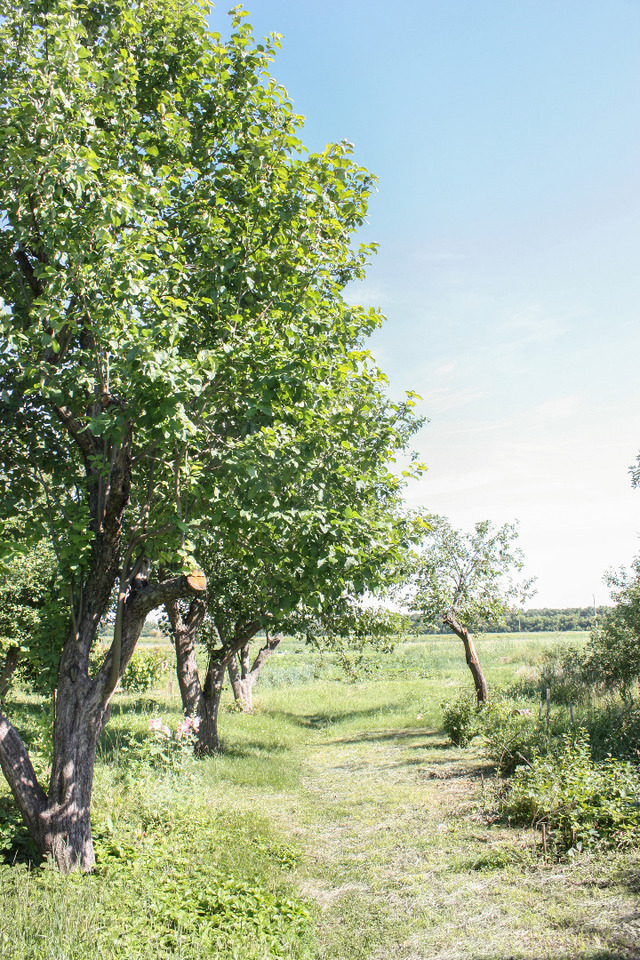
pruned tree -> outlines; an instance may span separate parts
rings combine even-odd
[[[270,656],[275,652],[285,636],[280,632],[270,635],[268,628],[265,632],[264,644],[260,646],[252,661],[250,643],[245,644],[240,651],[230,658],[228,665],[228,674],[236,704],[243,710],[250,713],[253,711],[253,688]]]
[[[454,529],[445,517],[435,516],[427,518],[428,530],[418,556],[412,579],[412,609],[428,623],[442,622],[463,641],[466,661],[472,675],[478,703],[487,700],[488,687],[471,633],[483,625],[501,622],[516,604],[521,605],[532,593],[533,580],[523,580],[520,576],[524,564],[522,552],[516,545],[518,529],[516,524],[507,524],[497,527],[488,521],[478,522],[471,534]]]
[[[224,499],[227,523],[212,530],[202,529],[197,557],[208,577],[207,599],[167,604],[166,609],[175,645],[178,677],[185,713],[200,717],[196,749],[202,754],[218,749],[217,715],[226,674],[260,631],[302,633],[311,631],[355,636],[354,619],[359,600],[368,592],[382,591],[397,579],[415,535],[415,523],[401,509],[401,481],[390,471],[392,457],[404,450],[419,422],[413,415],[413,398],[395,405],[384,395],[384,378],[359,350],[351,356],[334,357],[321,368],[323,390],[298,419],[254,435],[242,448],[243,468],[230,476]],[[196,645],[199,641],[207,649],[207,666],[203,678],[197,669]],[[270,649],[268,644],[254,665],[258,668]]]
[[[205,8],[194,0],[135,4],[125,0],[24,0],[4,4],[0,30],[0,266],[2,349],[0,353],[0,523],[22,522],[27,545],[49,536],[63,583],[52,768],[47,789],[39,783],[24,743],[7,716],[0,712],[0,764],[37,847],[64,869],[93,867],[90,810],[96,742],[109,716],[109,704],[150,610],[184,599],[198,609],[204,579],[193,575],[195,540],[203,527],[213,542],[233,528],[228,496],[251,480],[245,450],[261,432],[299,418],[317,402],[324,365],[352,352],[379,321],[378,313],[347,305],[339,295],[345,284],[362,274],[368,250],[351,244],[352,232],[362,223],[373,178],[352,161],[348,145],[332,145],[319,155],[307,156],[298,136],[301,121],[268,73],[276,41],[256,45],[240,11],[234,15],[232,36],[226,41],[208,33]],[[101,667],[92,675],[88,661],[100,624],[112,604],[116,610],[112,643]]]

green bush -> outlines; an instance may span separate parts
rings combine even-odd
[[[491,700],[479,705],[471,692],[464,691],[455,700],[442,704],[444,730],[455,745],[464,746],[477,736],[482,738],[487,755],[493,762],[500,773],[508,775],[519,765],[530,761],[535,750],[542,752],[547,750],[553,737],[547,734],[544,725],[539,722],[531,704],[526,701],[507,697],[499,691],[495,692]]]
[[[527,677],[520,677],[509,686],[508,693],[514,697],[523,697],[545,701],[547,688],[551,691],[554,702],[566,704],[571,703],[578,704],[589,700],[597,684],[597,673],[594,669],[593,661],[587,650],[581,650],[574,646],[558,647],[544,651],[537,670]]]
[[[628,698],[624,700],[602,699],[592,704],[581,722],[589,734],[592,758],[599,761],[611,756],[640,763],[640,700]]]
[[[518,768],[503,793],[500,804],[502,814],[511,820],[537,827],[545,825],[552,844],[558,854],[591,846],[626,846],[640,841],[640,778],[638,767],[627,761],[620,761],[610,757],[600,764],[592,760],[589,739],[584,730],[574,735],[564,735],[559,751],[542,756],[535,751],[530,764]]]
[[[535,754],[546,755],[556,741],[556,732],[552,727],[548,733],[545,724],[540,722],[533,708],[526,702],[500,698],[488,703],[482,712],[479,732],[483,738],[485,751],[488,757],[495,765],[500,774],[508,776],[520,765],[530,763]]]
[[[441,707],[443,714],[443,728],[453,744],[462,747],[467,745],[481,730],[480,710],[475,695],[466,691],[459,694],[455,700],[442,703]]]
[[[170,665],[166,650],[165,649],[135,650],[121,680],[121,689],[126,692],[146,692],[158,684],[163,675],[167,673]]]

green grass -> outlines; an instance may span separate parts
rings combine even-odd
[[[400,644],[395,654],[377,657],[372,672],[362,681],[346,683],[333,659],[286,640],[267,664],[255,694],[256,710],[251,716],[228,711],[228,693],[219,718],[224,750],[215,758],[199,762],[176,752],[166,761],[149,755],[148,718],[161,714],[174,728],[181,710],[167,683],[147,696],[119,695],[101,743],[96,771],[93,818],[99,867],[92,877],[60,877],[48,868],[0,867],[3,909],[0,918],[0,959],[181,958],[328,960],[453,960],[606,959],[639,957],[640,856],[636,850],[600,857],[592,853],[560,865],[543,860],[539,837],[492,822],[486,815],[492,772],[477,750],[452,748],[441,731],[440,702],[471,682],[457,640],[430,636],[422,641]],[[582,642],[584,635],[521,635],[479,637],[478,648],[490,684],[507,684],[532,669],[542,650],[561,642]],[[34,698],[22,698],[25,727],[37,738]],[[0,821],[9,801],[0,801]]]

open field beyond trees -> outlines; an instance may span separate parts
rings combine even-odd
[[[160,718],[174,731],[183,714],[170,672],[148,694],[116,694],[112,718],[99,743],[93,824],[98,866],[92,876],[27,865],[30,844],[5,791],[0,800],[2,836],[10,862],[1,868],[3,909],[0,919],[0,958],[229,958],[336,960],[463,958],[499,960],[547,957],[598,960],[640,957],[640,853],[636,850],[582,853],[571,858],[544,857],[540,833],[498,822],[493,812],[494,773],[477,746],[454,748],[443,733],[440,704],[470,683],[458,640],[432,637],[375,657],[365,679],[351,684],[331,657],[287,640],[265,667],[256,691],[254,715],[235,712],[227,690],[220,724],[223,748],[218,756],[196,761],[190,750],[149,731],[149,719]],[[500,635],[478,641],[491,686],[530,675],[543,650],[561,642],[582,643],[586,634]],[[46,703],[16,691],[16,705],[23,704],[21,728],[35,752],[49,718]]]

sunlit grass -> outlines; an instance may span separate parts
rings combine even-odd
[[[268,662],[255,693],[254,715],[235,712],[227,690],[220,712],[221,753],[202,762],[179,753],[160,763],[145,755],[151,717],[161,716],[174,729],[183,712],[168,679],[148,695],[116,695],[110,722],[102,737],[96,768],[93,821],[99,870],[92,876],[63,878],[47,868],[1,867],[0,958],[51,958],[57,960],[181,958],[328,960],[424,960],[428,958],[482,960],[607,960],[634,956],[640,865],[637,853],[615,854],[605,861],[592,854],[562,865],[544,862],[539,837],[485,820],[492,773],[479,751],[454,749],[441,732],[440,702],[473,685],[456,638],[431,637],[399,644],[395,654],[382,656],[367,678],[347,683],[330,654],[317,654],[288,639]],[[507,685],[531,668],[543,650],[559,643],[583,643],[584,635],[522,635],[478,637],[478,647],[490,686]],[[26,729],[33,725],[34,698],[19,700]],[[200,903],[197,925],[181,926],[179,906],[192,913]],[[211,921],[228,901],[234,904],[219,929]],[[261,927],[249,919],[256,905],[266,919]],[[294,664],[301,682],[291,683]]]

